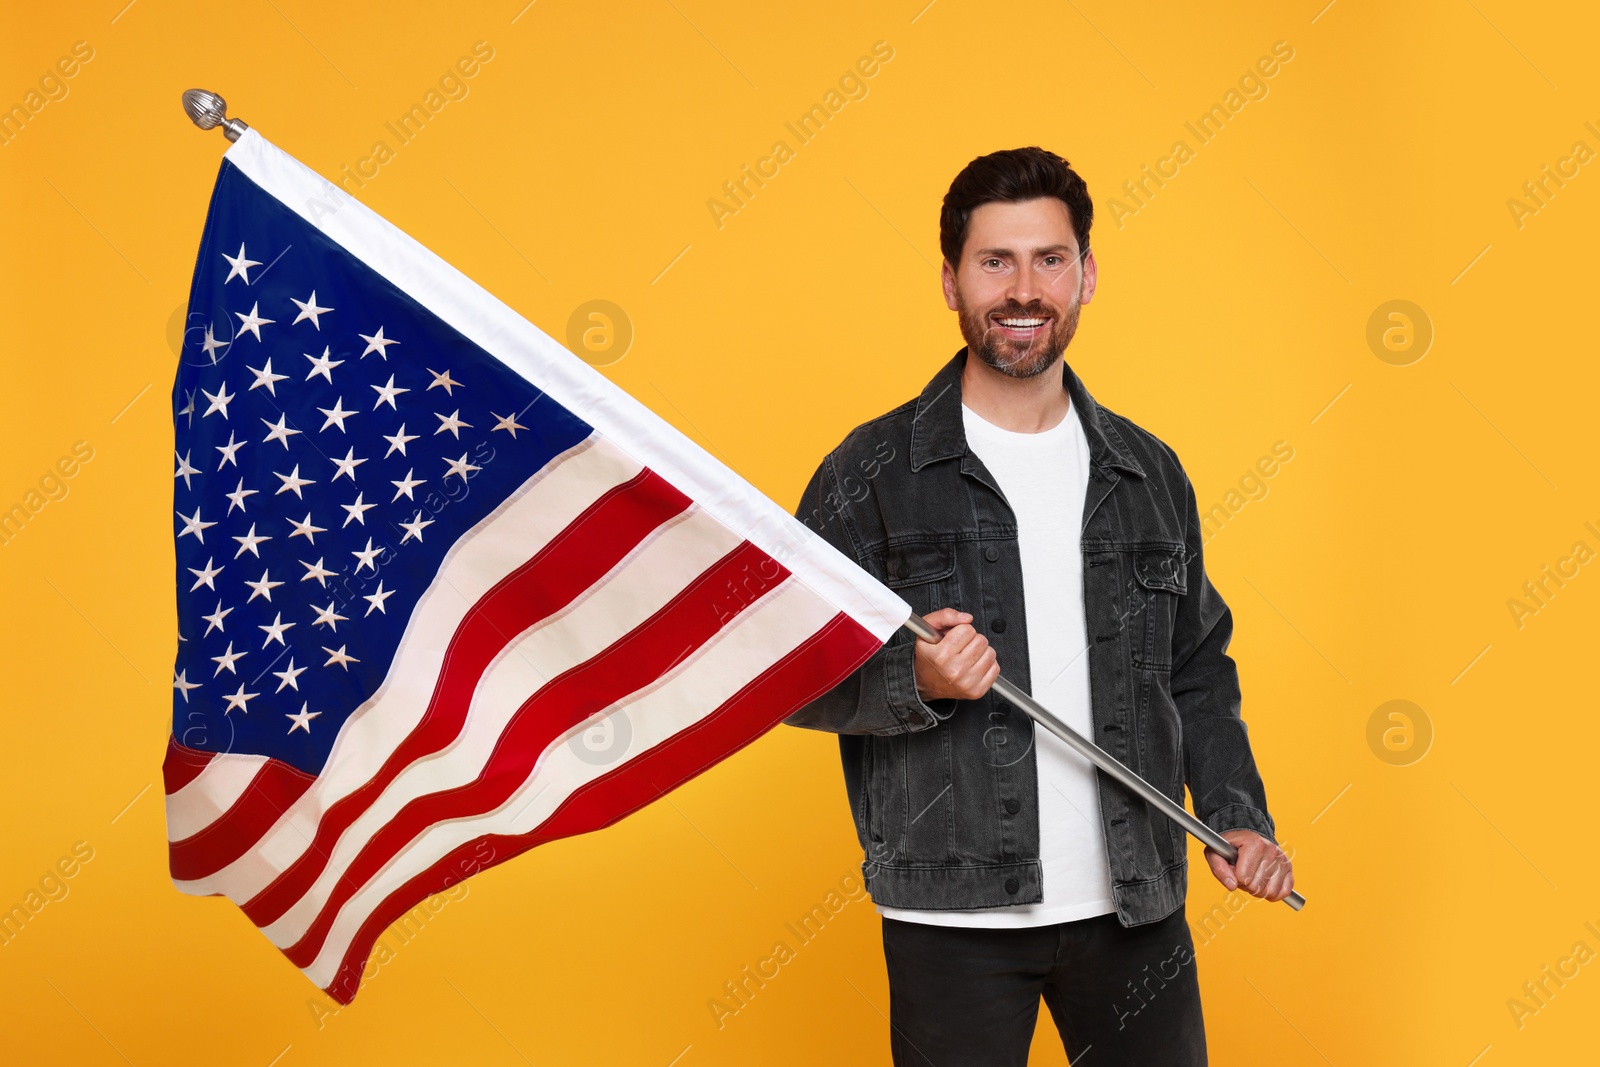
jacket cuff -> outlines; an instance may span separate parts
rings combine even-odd
[[[1245,829],[1255,832],[1277,845],[1273,820],[1264,812],[1245,804],[1230,804],[1210,813],[1203,818],[1203,822],[1214,831],[1220,833],[1226,830]]]
[[[908,732],[915,732],[933,727],[954,714],[958,701],[952,698],[934,700],[931,704],[921,698],[915,682],[915,639],[884,648],[883,676],[885,680],[886,700],[892,712]]]

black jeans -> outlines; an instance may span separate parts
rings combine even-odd
[[[1019,1067],[1026,1064],[1041,996],[1051,1010],[1071,1064],[1086,1056],[1089,1067],[1204,1067],[1207,1057],[1194,947],[1183,907],[1163,920],[1126,929],[1114,913],[1060,924],[1018,929],[971,929],[883,919],[883,940],[890,988],[892,1061],[899,1067]]]

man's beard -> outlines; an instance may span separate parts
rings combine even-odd
[[[1024,379],[1034,377],[1052,368],[1061,357],[1075,334],[1082,305],[1077,300],[1065,314],[1058,314],[1037,302],[1027,309],[1013,304],[998,310],[1001,318],[1051,317],[1049,332],[1037,331],[1031,341],[1019,342],[1006,338],[988,312],[976,312],[967,305],[958,290],[957,295],[959,324],[970,353],[975,353],[987,365],[1010,377]]]

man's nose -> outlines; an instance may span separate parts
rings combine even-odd
[[[1033,266],[1028,263],[1022,263],[1016,272],[1007,295],[1016,303],[1025,307],[1036,298],[1040,290],[1040,280]]]

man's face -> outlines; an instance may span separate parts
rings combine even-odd
[[[992,202],[981,205],[971,214],[960,264],[943,263],[942,274],[947,305],[958,312],[961,330],[970,351],[991,367],[1011,377],[1028,378],[1043,373],[1055,365],[1076,332],[1081,305],[1092,300],[1096,272],[1092,252],[1081,258],[1066,204],[1052,196],[1020,202]]]

